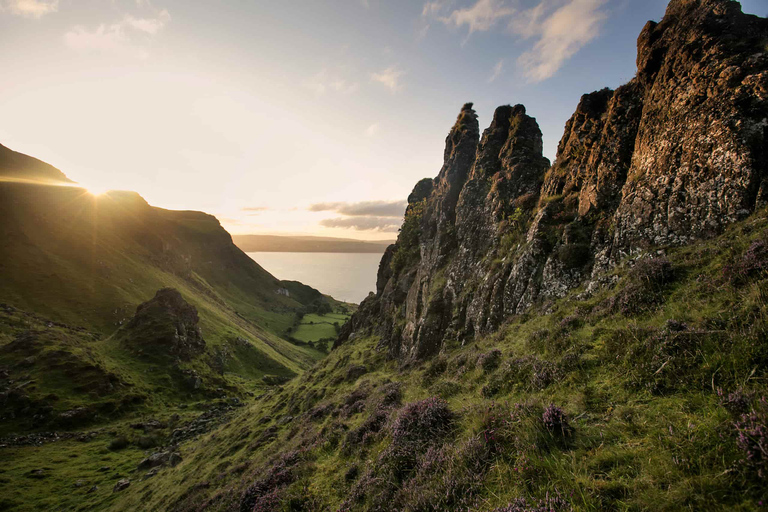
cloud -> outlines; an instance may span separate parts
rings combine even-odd
[[[584,46],[598,36],[600,29],[608,14],[600,9],[608,0],[571,0],[547,16],[543,12],[543,8],[536,7],[539,11],[528,14],[528,23],[522,27],[517,24],[511,25],[512,30],[526,37],[539,37],[532,49],[519,57],[518,62],[525,70],[525,75],[531,82],[539,82],[553,77],[563,64]]]
[[[452,25],[459,28],[465,25],[469,27],[469,34],[478,31],[487,31],[494,27],[498,22],[515,14],[516,10],[508,5],[505,0],[478,0],[475,5],[469,8],[455,10],[447,17],[441,18],[441,20],[448,25]]]
[[[379,123],[372,123],[364,132],[364,134],[368,137],[372,137],[378,134],[380,129]]]
[[[425,3],[422,10],[422,17],[433,17],[441,15],[444,12],[451,6],[454,4],[454,0],[432,0]]]
[[[397,232],[400,226],[400,221],[393,218],[381,217],[348,217],[346,218],[339,218],[325,219],[319,222],[321,226],[332,228],[339,228],[354,229],[360,231],[368,231]]]
[[[163,10],[158,13],[157,18],[135,18],[129,15],[124,18],[124,23],[128,26],[138,31],[153,35],[157,34],[170,20],[170,15],[167,10]]]
[[[15,15],[30,18],[38,19],[48,14],[58,11],[59,0],[0,0],[0,11],[6,10]]]
[[[533,6],[526,9],[518,8],[523,0],[476,0],[472,6],[455,10],[444,16],[444,6],[442,2],[432,0],[424,5],[422,16],[437,19],[450,27],[468,27],[468,36],[475,32],[486,32],[501,26],[509,35],[525,40],[533,39],[533,46],[516,60],[527,79],[532,82],[539,82],[553,77],[566,61],[573,56],[584,46],[598,36],[603,23],[608,18],[604,8],[608,0],[537,0]],[[497,64],[489,82],[498,78],[496,68],[500,74],[503,64]]]
[[[267,207],[244,207],[240,210],[247,213],[245,215],[250,217],[259,215],[263,212],[267,211],[270,209]]]
[[[356,203],[341,202],[317,203],[312,205],[307,209],[314,212],[331,211],[348,216],[368,216],[385,217],[401,219],[403,216],[407,205],[407,201],[365,201]]]
[[[500,59],[494,67],[491,75],[488,80],[489,83],[493,82],[502,74],[504,63],[504,59]]]
[[[324,95],[328,92],[333,92],[345,95],[354,94],[358,89],[360,85],[356,82],[350,81],[327,69],[323,69],[305,82],[305,86],[314,92],[318,96]]]
[[[83,26],[75,26],[64,35],[65,43],[71,48],[78,50],[88,50],[113,51],[125,46],[130,41],[121,23],[109,25],[102,24],[94,30],[89,30]]]
[[[396,66],[391,66],[380,72],[371,73],[370,77],[371,81],[380,83],[389,89],[393,94],[403,88],[400,78],[406,74]]]
[[[164,9],[156,12],[155,17],[145,18],[137,18],[127,14],[118,22],[110,24],[102,24],[94,29],[89,29],[81,25],[76,26],[64,34],[64,42],[72,49],[83,51],[120,52],[140,57],[146,57],[147,53],[140,43],[150,37],[157,35],[167,24],[171,18],[169,12]]]

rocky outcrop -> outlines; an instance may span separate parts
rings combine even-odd
[[[173,355],[182,359],[189,359],[204,352],[206,345],[198,326],[199,318],[196,308],[185,301],[177,290],[170,288],[165,288],[158,291],[152,299],[138,306],[134,316],[119,333],[124,343],[134,350],[147,354]]]
[[[542,306],[581,285],[594,290],[610,268],[628,254],[661,245],[676,245],[718,233],[723,227],[750,214],[768,199],[768,20],[743,14],[736,2],[725,0],[672,0],[661,23],[648,22],[638,40],[637,77],[617,90],[604,89],[584,96],[566,126],[553,166],[542,156],[541,131],[522,105],[500,107],[481,138],[472,104],[465,104],[447,139],[442,170],[434,180],[421,180],[409,197],[405,220],[396,244],[386,251],[379,269],[376,295],[368,298],[341,332],[337,345],[358,334],[371,333],[381,336],[381,346],[405,363],[439,353],[447,339],[463,341],[494,330],[506,319]]]

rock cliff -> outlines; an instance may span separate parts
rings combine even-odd
[[[536,121],[522,105],[499,107],[481,137],[473,104],[465,104],[446,140],[444,164],[436,179],[419,181],[409,197],[405,220],[397,242],[385,252],[379,269],[376,295],[365,300],[339,337],[337,345],[361,333],[376,333],[391,356],[407,362],[437,354],[448,340],[466,341],[478,334],[492,332],[506,319],[529,311],[584,285],[590,291],[606,281],[605,273],[625,257],[658,246],[678,245],[717,234],[727,225],[749,215],[768,200],[768,20],[742,13],[738,3],[730,0],[672,0],[661,23],[648,22],[638,38],[637,75],[617,90],[604,89],[584,96],[566,125],[553,166],[542,155],[542,136]]]

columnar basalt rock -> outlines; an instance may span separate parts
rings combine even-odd
[[[677,245],[714,234],[768,202],[768,20],[741,13],[738,3],[728,0],[672,0],[661,23],[649,22],[638,37],[637,77],[617,90],[604,89],[584,96],[566,126],[553,166],[542,156],[541,131],[522,105],[500,107],[480,140],[476,116],[471,104],[465,105],[447,139],[443,167],[435,180],[422,180],[413,191],[398,242],[385,253],[379,271],[376,295],[368,298],[342,332],[337,343],[343,343],[355,332],[381,335],[381,346],[405,363],[434,355],[451,339],[465,341],[498,328],[503,320],[541,306],[583,284],[589,291],[605,281],[606,271],[628,254],[661,245]]]

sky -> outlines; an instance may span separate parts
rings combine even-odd
[[[418,179],[435,176],[441,168],[445,137],[464,103],[474,101],[482,129],[489,124],[496,106],[523,103],[544,132],[544,155],[553,160],[565,124],[584,93],[623,84],[635,75],[636,37],[648,19],[661,20],[667,0],[0,0],[0,144],[49,162],[91,190],[136,190],[152,205],[170,209],[201,210],[216,215],[230,233],[298,234],[368,239],[393,239],[400,224],[407,196]],[[743,0],[743,11],[763,16],[768,14],[766,0]]]

